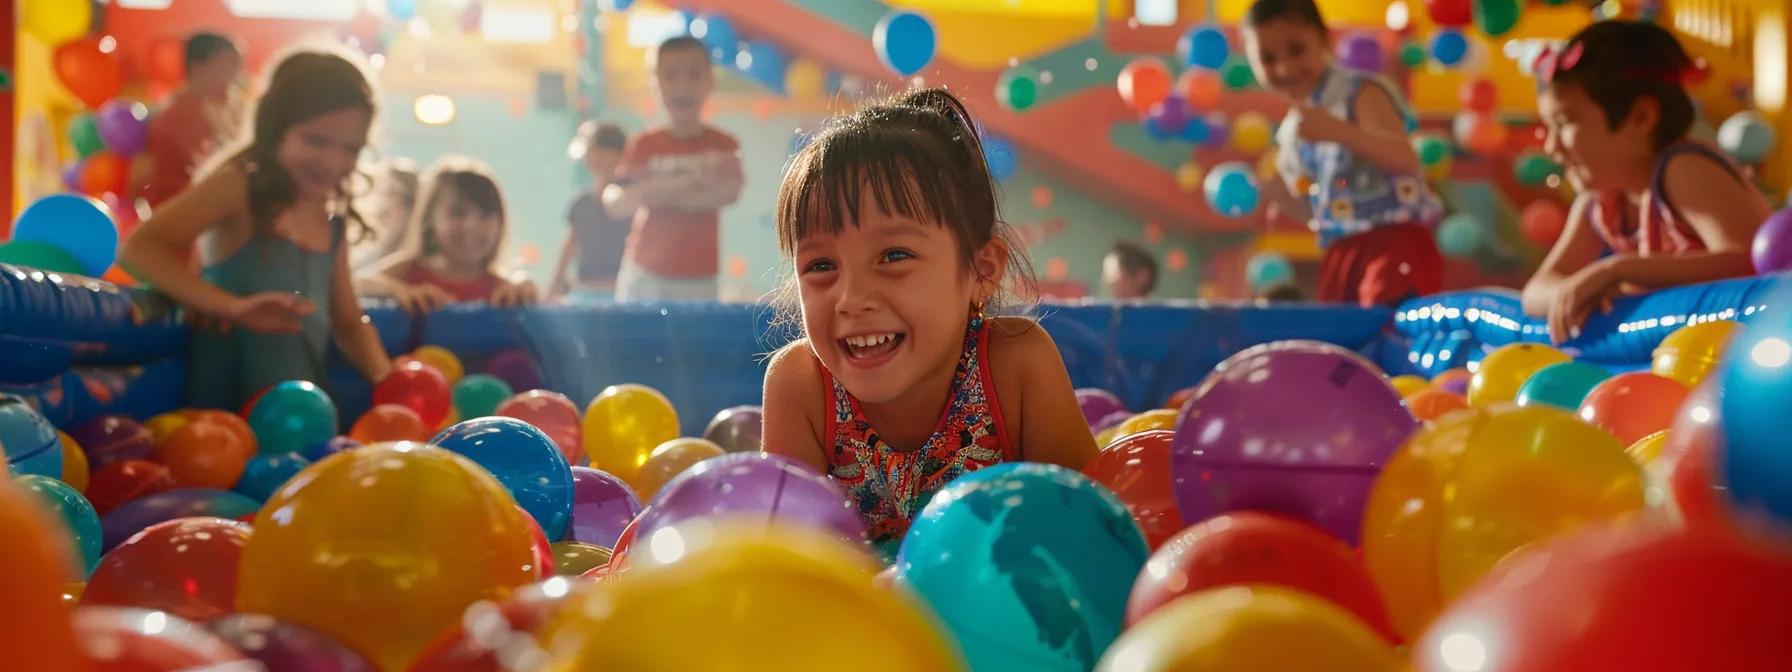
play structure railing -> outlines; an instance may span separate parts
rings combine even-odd
[[[1112,389],[1134,408],[1148,408],[1198,381],[1225,357],[1253,345],[1283,339],[1315,339],[1359,350],[1391,373],[1433,373],[1472,362],[1504,343],[1546,341],[1543,324],[1522,315],[1517,296],[1507,290],[1454,292],[1412,301],[1396,310],[1339,306],[1222,304],[1037,306],[1032,312],[1059,346],[1074,385]],[[398,355],[429,343],[447,348],[474,367],[501,353],[524,352],[542,385],[583,402],[609,385],[630,382],[652,385],[672,399],[687,433],[698,434],[711,413],[730,406],[759,403],[766,357],[796,336],[771,306],[704,303],[654,305],[552,306],[504,311],[466,304],[418,317],[381,304],[368,310],[388,350]],[[0,392],[21,396],[40,408],[51,421],[64,427],[101,413],[116,412],[142,417],[178,408],[185,381],[186,327],[164,298],[96,280],[0,265]],[[1580,357],[1617,369],[1645,367],[1655,343],[1678,326],[1708,319],[1742,319],[1769,307],[1769,293],[1792,286],[1792,278],[1769,276],[1691,286],[1622,299],[1611,313],[1593,316],[1579,338],[1564,345]],[[371,388],[340,363],[328,382],[347,422],[371,403]]]

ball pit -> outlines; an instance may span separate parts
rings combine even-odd
[[[98,450],[72,438],[61,441],[63,489],[80,494],[72,455],[96,459],[86,489],[102,519],[100,541],[120,527],[139,541],[119,545],[101,563],[90,583],[80,581],[72,562],[54,561],[60,576],[39,582],[38,593],[94,608],[156,606],[166,610],[167,638],[96,634],[121,656],[145,655],[150,650],[193,651],[180,635],[196,624],[214,632],[234,652],[211,651],[308,669],[494,669],[502,655],[526,668],[633,664],[705,667],[749,663],[800,666],[828,649],[812,645],[813,629],[790,633],[780,624],[825,620],[859,651],[901,649],[909,656],[939,654],[936,659],[891,658],[935,669],[954,669],[969,660],[990,668],[1049,669],[1053,655],[1069,669],[1161,669],[1200,664],[1236,669],[1270,666],[1324,669],[1400,669],[1402,655],[1388,649],[1389,631],[1412,645],[1414,669],[1435,669],[1436,660],[1423,658],[1443,650],[1441,629],[1479,618],[1515,645],[1484,641],[1489,669],[1551,669],[1563,651],[1605,650],[1627,624],[1661,623],[1613,613],[1607,605],[1651,604],[1644,599],[1704,605],[1703,611],[1724,616],[1677,643],[1688,651],[1706,651],[1707,659],[1742,670],[1762,660],[1744,640],[1735,651],[1710,653],[1719,627],[1742,628],[1722,609],[1751,604],[1726,588],[1704,596],[1661,579],[1631,578],[1623,564],[1651,557],[1652,543],[1606,543],[1600,552],[1577,560],[1585,577],[1609,567],[1623,590],[1586,585],[1578,602],[1535,596],[1506,577],[1527,566],[1527,558],[1593,533],[1569,518],[1581,518],[1633,531],[1645,522],[1690,528],[1689,535],[1726,535],[1714,556],[1748,556],[1761,550],[1735,551],[1736,545],[1781,523],[1774,516],[1767,481],[1757,481],[1746,507],[1733,507],[1725,467],[1739,469],[1726,445],[1743,424],[1724,428],[1725,383],[1735,358],[1726,354],[1726,342],[1752,343],[1736,352],[1752,355],[1775,335],[1748,340],[1743,334],[1762,322],[1761,312],[1744,313],[1756,296],[1715,286],[1701,290],[1701,301],[1735,301],[1740,328],[1715,317],[1723,311],[1701,311],[1695,319],[1662,320],[1660,329],[1634,312],[1655,304],[1615,308],[1631,327],[1625,338],[1564,344],[1557,351],[1575,359],[1513,375],[1495,354],[1500,347],[1537,338],[1531,324],[1513,314],[1499,313],[1502,296],[1435,297],[1403,307],[1396,315],[1427,306],[1477,307],[1495,316],[1465,324],[1440,312],[1428,319],[1436,333],[1419,330],[1412,319],[1394,324],[1412,342],[1371,347],[1346,339],[1338,344],[1374,355],[1367,365],[1346,352],[1344,367],[1386,386],[1352,400],[1387,397],[1430,424],[1379,465],[1380,478],[1414,474],[1413,463],[1421,462],[1441,494],[1385,495],[1386,500],[1421,504],[1417,515],[1436,517],[1404,526],[1374,519],[1382,496],[1378,479],[1368,497],[1366,529],[1320,528],[1249,510],[1187,516],[1174,487],[1176,429],[1195,413],[1212,411],[1205,396],[1229,377],[1251,375],[1225,359],[1226,351],[1285,337],[1295,327],[1258,325],[1259,309],[1235,308],[1227,323],[1195,317],[1208,308],[1106,308],[1101,317],[1072,307],[1045,322],[1063,348],[1074,382],[1098,386],[1122,408],[1171,407],[1146,415],[1087,466],[1088,477],[1060,502],[1035,495],[1033,482],[1020,485],[1021,503],[988,504],[1004,523],[989,541],[968,535],[903,540],[909,546],[953,553],[956,562],[977,563],[994,578],[994,584],[1024,582],[1030,595],[1048,597],[1038,612],[1052,617],[1017,616],[1007,608],[1023,600],[952,578],[939,566],[929,571],[900,563],[886,570],[891,580],[855,579],[849,585],[820,580],[796,565],[829,564],[843,552],[864,576],[877,569],[877,556],[862,547],[826,539],[828,522],[809,522],[789,509],[789,495],[774,509],[741,493],[712,492],[708,499],[738,497],[740,507],[702,507],[663,502],[646,514],[629,482],[637,482],[653,498],[651,478],[672,484],[722,457],[697,464],[666,458],[669,480],[654,475],[656,442],[639,453],[615,440],[605,447],[612,466],[635,464],[627,480],[596,469],[569,467],[570,494],[565,526],[557,535],[541,530],[533,515],[519,512],[496,463],[464,468],[462,484],[480,479],[467,474],[482,473],[491,488],[462,488],[476,493],[455,505],[468,507],[439,514],[421,485],[382,470],[368,455],[387,455],[391,446],[354,449],[360,443],[330,427],[327,436],[290,451],[268,452],[258,444],[233,483],[206,481],[207,489],[192,489],[191,465],[180,456],[208,460],[238,456],[243,421],[211,411],[132,407],[108,421],[113,428],[96,433]],[[707,434],[721,447],[701,451],[711,457],[718,451],[753,457],[762,440],[759,410],[737,405],[756,398],[721,374],[687,384],[657,382],[638,390],[636,408],[615,406],[597,425],[581,417],[579,404],[615,382],[649,379],[632,376],[592,376],[593,382],[568,385],[569,370],[543,366],[548,384],[573,396],[534,390],[502,399],[492,410],[536,425],[548,439],[521,452],[544,459],[551,453],[570,466],[583,458],[588,426],[598,427],[603,439],[641,440],[650,424],[668,440]],[[222,613],[241,608],[234,599],[220,598],[204,577],[230,575],[199,547],[155,567],[167,574],[142,570],[132,575],[143,594],[130,601],[106,597],[118,593],[116,573],[147,552],[138,547],[160,530],[192,525],[206,514],[226,516],[212,524],[248,531],[242,519],[255,514],[265,520],[240,541],[245,548],[265,529],[289,536],[281,581],[303,583],[309,590],[287,592],[291,614]],[[1625,442],[1557,408],[1577,411],[1589,391],[1612,372],[1659,377],[1693,389],[1667,412],[1639,413],[1637,403],[1606,403],[1618,419],[1672,427],[1629,446],[1634,458],[1624,458]],[[428,563],[461,563],[489,548],[511,559],[516,571],[502,580],[451,581],[452,601],[394,589],[378,597],[339,588],[345,585],[384,587],[428,584]],[[1201,344],[1158,351],[1155,370],[1089,365],[1103,358],[1079,349],[1085,324],[1096,334],[1158,333]],[[979,618],[1063,644],[1041,658],[1012,653],[994,662],[978,649],[979,635],[951,617],[975,606]],[[1311,389],[1291,388],[1265,411],[1278,411],[1289,432],[1335,430],[1344,423],[1325,419],[1324,412],[1340,405]],[[1119,590],[1110,591],[1075,554],[1101,552],[1109,537],[1136,524],[1146,533],[1138,555],[1114,553],[1136,564],[1129,572],[1108,571]],[[1566,642],[1511,614],[1547,608],[1561,613],[1563,604],[1598,606],[1597,622],[1575,623],[1577,640]],[[618,624],[620,618],[674,618],[728,630],[731,636],[705,639],[701,647],[689,645],[689,631],[683,631],[684,650],[662,654],[674,633],[630,629],[650,626]],[[1134,600],[1141,591],[1157,593],[1161,604],[1142,618],[1119,617],[1111,629],[1085,627],[1100,620],[1091,606],[1112,591]],[[1029,547],[1068,570],[1060,575],[963,551],[1031,538]],[[330,460],[353,461],[378,478],[360,492],[338,481],[337,497],[316,494],[318,469]],[[47,396],[23,396],[49,423],[77,430],[103,413],[46,403]],[[450,350],[474,375],[512,344],[495,342],[475,348]],[[341,406],[344,420],[361,418],[368,407],[366,392],[335,384],[330,401]],[[1508,386],[1519,409],[1496,402],[1462,412],[1476,375],[1482,373],[1481,396]],[[191,579],[199,605],[153,602],[151,589]],[[0,558],[12,568],[33,545],[23,537],[4,536]],[[1122,411],[1091,419],[1083,408],[1091,432],[1111,432],[1135,416]],[[819,551],[764,528],[768,516],[797,536],[823,537]],[[725,599],[747,599],[743,614],[694,614]],[[47,517],[50,528],[33,532],[52,545],[79,539]],[[65,669],[65,663],[14,664],[15,651],[0,650],[0,668]],[[1338,315],[1319,308],[1280,308],[1305,320],[1327,322]],[[523,331],[560,323],[556,317],[519,311]],[[320,551],[345,561],[336,567],[290,566]],[[1443,616],[1430,631],[1411,616],[1414,603]],[[1541,446],[1525,459],[1488,447],[1498,443]],[[300,598],[330,603],[329,617],[301,614]],[[1060,615],[1077,624],[1066,639],[1051,640]],[[518,530],[511,542],[494,542],[486,533],[495,527]],[[1765,374],[1747,382],[1757,396],[1773,389]],[[1056,611],[1049,602],[1077,593],[1074,609]],[[1583,462],[1572,465],[1557,444],[1577,446]],[[413,530],[415,520],[428,520],[439,538],[420,540],[428,531]],[[1447,366],[1423,365],[1422,356],[1447,352]],[[1366,603],[1384,600],[1385,622],[1379,623]],[[1364,561],[1345,549],[1352,538],[1362,539]],[[442,330],[459,328],[455,311],[444,311]],[[1193,386],[1217,363],[1220,369],[1210,385]],[[325,533],[300,542],[292,526]],[[1396,556],[1390,572],[1389,549],[1418,549],[1415,555]],[[750,580],[766,582],[762,592],[729,584]],[[228,587],[239,592],[249,585],[240,570]],[[629,636],[599,643],[592,634],[617,632]],[[1029,635],[1005,637],[1034,653]],[[1110,634],[1112,646],[1098,647],[1095,634],[1098,630]],[[1584,494],[1599,488],[1614,496],[1606,502]],[[737,518],[743,511],[758,521],[741,530]],[[1141,317],[1170,316],[1170,329]],[[594,617],[588,610],[599,605],[618,610]],[[680,325],[681,331],[702,331],[702,321]],[[1419,456],[1404,453],[1421,441],[1428,446]],[[1160,555],[1147,563],[1143,549],[1159,547]],[[1672,634],[1650,639],[1649,644],[1677,642]],[[206,440],[170,442],[183,432]],[[1290,594],[1266,583],[1300,588],[1303,594]],[[791,577],[807,588],[786,588],[782,577]],[[967,495],[950,503],[954,507],[984,495]],[[752,548],[775,546],[776,559]],[[356,620],[356,632],[332,621]],[[1661,661],[1679,661],[1671,650],[1658,656]],[[1506,418],[1510,413],[1536,413],[1528,419]],[[544,580],[544,571],[563,573],[563,578]],[[1312,488],[1285,486],[1305,497]],[[1265,349],[1310,347],[1280,343]],[[1412,373],[1443,374],[1428,381]],[[1033,524],[1032,516],[1049,517],[1049,523]],[[835,602],[854,606],[845,616]],[[1219,477],[1220,489],[1238,482]],[[673,445],[704,445],[686,438]],[[344,620],[342,613],[373,614]],[[139,426],[132,418],[158,418]],[[1411,593],[1384,595],[1390,587]],[[828,482],[805,472],[804,480]],[[337,514],[317,514],[324,505]],[[883,597],[863,597],[864,589]]]

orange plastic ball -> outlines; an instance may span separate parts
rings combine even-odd
[[[427,441],[432,434],[416,411],[407,406],[389,403],[374,406],[355,422],[349,433],[350,438],[365,444],[395,441]]]
[[[177,486],[228,490],[233,487],[241,476],[248,461],[254,454],[254,449],[244,443],[234,431],[225,425],[202,420],[190,423],[170,436],[156,451],[157,460],[167,466]]]

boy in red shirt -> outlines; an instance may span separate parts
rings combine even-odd
[[[706,47],[696,38],[681,36],[666,40],[657,48],[651,65],[658,94],[670,120],[667,126],[638,134],[625,150],[616,182],[605,189],[602,202],[613,217],[634,216],[617,282],[617,301],[714,301],[717,296],[719,209],[737,201],[743,184],[738,142],[731,136],[702,122],[700,112],[715,83]]]
[[[242,72],[242,60],[238,49],[230,39],[216,33],[200,32],[188,37],[184,46],[185,84],[152,119],[148,135],[148,149],[152,168],[148,184],[140,193],[153,208],[186,188],[196,167],[221,143],[219,121],[227,124],[233,120],[217,118],[229,111],[229,94]]]

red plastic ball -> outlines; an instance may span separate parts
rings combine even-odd
[[[1167,430],[1152,430],[1124,437],[1100,452],[1084,468],[1084,473],[1119,496],[1144,533],[1150,548],[1156,549],[1185,526],[1177,505],[1171,481],[1170,453],[1175,432]]]
[[[437,427],[447,417],[452,407],[451,388],[442,373],[430,366],[414,359],[400,364],[374,387],[373,405],[394,404],[406,406],[415,411],[427,427]]]
[[[92,575],[81,597],[82,605],[108,605],[160,610],[197,622],[235,612],[238,565],[251,531],[251,525],[215,517],[191,517],[171,520],[148,527],[107,553]]]
[[[1489,113],[1494,110],[1498,102],[1498,90],[1493,82],[1485,78],[1474,78],[1463,83],[1459,89],[1459,100],[1465,108],[1476,112]]]
[[[1416,672],[1452,672],[1469,669],[1481,672],[1562,672],[1598,669],[1649,672],[1693,670],[1773,670],[1787,667],[1786,636],[1792,625],[1792,553],[1758,546],[1738,535],[1708,530],[1663,530],[1642,524],[1559,539],[1510,559],[1446,610],[1412,650]]]
[[[1351,612],[1392,643],[1399,640],[1388,619],[1385,606],[1371,578],[1358,556],[1343,542],[1310,525],[1296,519],[1258,512],[1241,512],[1217,516],[1180,532],[1154,553],[1136,580],[1127,606],[1126,621],[1130,626],[1176,598],[1211,588],[1249,584],[1271,584],[1301,590],[1328,600]]]
[[[139,498],[173,489],[176,485],[173,475],[168,467],[148,460],[138,459],[126,459],[108,463],[100,467],[91,474],[86,495],[98,513],[102,516],[120,505]]]
[[[1578,415],[1585,421],[1609,432],[1627,446],[1670,426],[1689,393],[1686,386],[1677,381],[1650,372],[1631,372],[1617,375],[1600,383],[1589,392],[1580,405]]]
[[[240,652],[198,624],[164,612],[123,607],[93,606],[78,609],[74,618],[76,636],[89,659],[90,672],[173,672],[179,670],[214,669],[233,669],[232,663],[248,664]]]
[[[544,626],[582,580],[557,577],[518,589],[516,593],[499,603],[479,602],[469,607],[464,615],[439,635],[410,666],[412,670],[435,672],[501,672],[507,668],[498,661],[498,652],[519,639],[531,641],[538,630]]]

